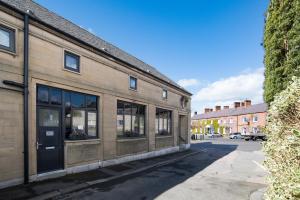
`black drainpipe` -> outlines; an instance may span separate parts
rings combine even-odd
[[[28,93],[29,95],[28,86],[28,70],[29,52],[28,54],[29,48],[29,17],[28,13],[30,11],[27,11],[24,15],[24,97],[23,102],[24,116],[24,184],[28,184],[29,182],[29,160],[28,141]]]

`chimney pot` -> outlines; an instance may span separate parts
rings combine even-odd
[[[210,108],[205,108],[204,111],[204,113],[209,113],[210,112]]]
[[[215,111],[220,111],[221,110],[221,106],[215,106]]]
[[[246,100],[244,101],[245,107],[247,107],[251,106],[251,100]]]
[[[238,108],[242,105],[241,104],[240,102],[234,102],[234,108]]]
[[[223,106],[223,109],[229,109],[229,106]]]

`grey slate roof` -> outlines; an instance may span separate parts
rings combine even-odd
[[[167,82],[185,92],[191,94],[189,92],[167,77],[161,73],[156,69],[133,56],[129,54],[117,47],[109,43],[94,35],[88,31],[80,27],[58,15],[50,11],[44,7],[31,0],[0,0],[2,2],[14,8],[23,13],[29,10],[34,13],[34,17],[46,24],[54,28],[70,35],[81,41],[94,47],[111,55],[123,61],[132,65],[136,68],[153,75],[158,78]]]
[[[235,109],[236,108],[225,109],[219,111],[215,111],[207,113],[199,114],[192,117],[192,120],[207,119],[221,117],[233,116],[247,114],[251,114],[265,112],[267,111],[267,104],[265,103],[262,103],[258,104],[252,105],[248,107],[242,107]]]

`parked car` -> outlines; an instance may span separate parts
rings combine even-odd
[[[214,138],[223,137],[223,135],[219,133],[210,133],[206,135],[210,138]]]
[[[231,139],[242,139],[245,137],[240,134],[242,133],[237,132],[236,133],[232,133],[229,137]]]

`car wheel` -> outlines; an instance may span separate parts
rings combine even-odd
[[[237,139],[237,136],[235,136],[234,139]]]

